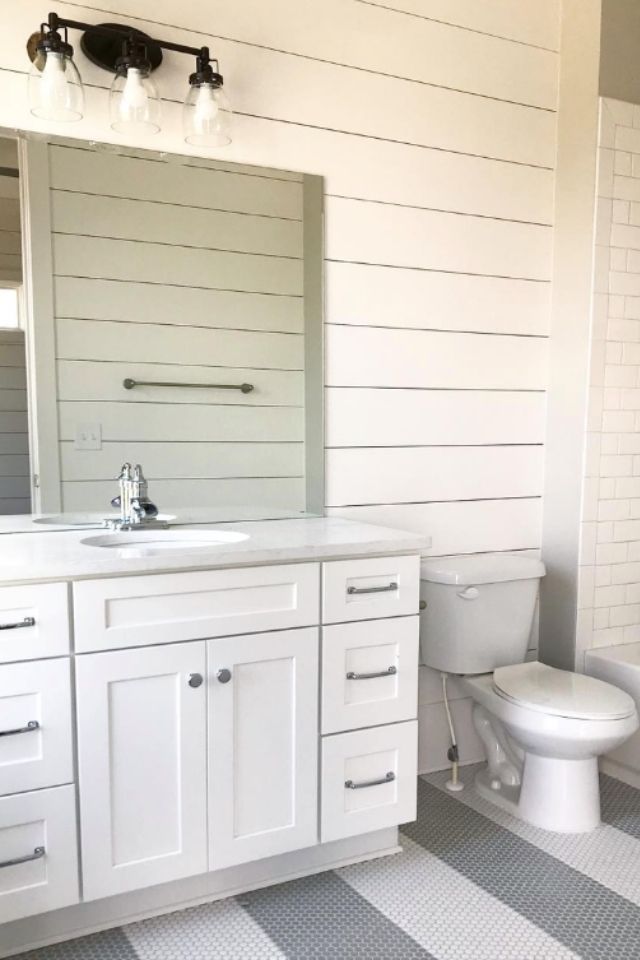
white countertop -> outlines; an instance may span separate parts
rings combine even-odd
[[[81,542],[99,531],[74,530],[8,534],[0,537],[0,585],[38,581],[71,580],[150,573],[169,572],[341,558],[345,559],[380,554],[421,553],[431,546],[430,538],[410,532],[334,518],[312,518],[233,523],[224,524],[224,529],[248,534],[248,539],[234,543],[217,545],[205,550],[189,551],[188,547],[151,557],[123,557],[116,550],[86,545]],[[207,526],[199,525],[198,530],[206,530]],[[190,528],[183,526],[175,529],[185,530]]]

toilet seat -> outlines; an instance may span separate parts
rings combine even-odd
[[[635,703],[628,694],[610,684],[592,677],[558,669],[536,661],[497,668],[493,674],[493,686],[496,693],[502,698],[520,706],[549,715],[584,720],[610,720],[627,718],[635,712]]]

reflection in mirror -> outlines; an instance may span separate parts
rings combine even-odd
[[[99,517],[114,514],[110,502],[118,491],[117,477],[124,462],[141,463],[149,483],[149,495],[162,512],[188,522],[323,512],[322,369],[322,181],[317,177],[206,160],[102,148],[80,142],[31,140],[21,144],[26,267],[28,357],[33,357],[29,393],[35,512]]]
[[[17,145],[15,140],[0,138],[0,515],[29,513],[31,509],[26,376],[25,336],[22,327],[21,302],[22,272],[20,207]]]

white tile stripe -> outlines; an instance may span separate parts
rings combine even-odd
[[[124,933],[141,960],[228,960],[244,958],[255,960],[286,960],[285,956],[266,933],[234,899],[228,899],[132,924],[123,928]]]
[[[478,795],[473,785],[473,778],[478,767],[474,765],[463,769],[460,778],[465,784],[465,790],[455,795],[456,799],[492,821],[617,894],[640,906],[640,841],[606,824],[589,834],[556,834],[537,828],[515,818]],[[444,792],[444,785],[450,776],[446,770],[423,778]]]
[[[403,854],[394,857],[356,865],[338,871],[341,878],[389,919],[439,960],[514,960],[515,956],[529,960],[577,960],[578,956],[534,924],[408,838],[402,836]]]

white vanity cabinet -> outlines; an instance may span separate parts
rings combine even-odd
[[[166,884],[169,908],[186,882],[214,883],[221,893],[367,856],[366,833],[375,855],[395,849],[395,827],[416,815],[419,556],[392,555],[100,578],[0,590],[0,608],[17,623],[32,616],[37,623],[14,628],[0,668],[0,727],[19,730],[35,721],[38,726],[0,739],[0,922],[84,901],[101,917],[99,901],[119,895],[144,896]]]
[[[76,658],[80,817],[83,857],[83,885],[85,899],[90,900],[203,872],[207,869],[206,778],[206,730],[205,643],[201,641],[94,654]]]

